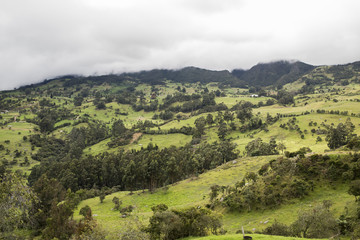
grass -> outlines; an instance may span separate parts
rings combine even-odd
[[[278,208],[240,213],[224,213],[224,224],[227,228],[226,229],[231,233],[238,231],[243,225],[246,230],[262,230],[273,223],[275,219],[279,222],[289,225],[296,220],[298,211],[305,209],[308,209],[325,200],[329,200],[334,203],[332,210],[335,216],[339,216],[347,205],[354,203],[354,197],[347,193],[348,186],[340,184],[332,187],[327,185],[323,185],[318,187],[308,196],[302,199],[294,199],[291,203],[283,205]],[[268,221],[266,224],[263,222]]]
[[[84,154],[89,154],[96,155],[105,151],[110,152],[115,152],[121,149],[127,149],[125,150],[134,149],[139,150],[143,147],[147,147],[149,143],[155,144],[162,148],[173,146],[183,146],[191,141],[191,136],[186,135],[182,134],[171,134],[157,135],[143,134],[138,141],[125,146],[121,146],[116,148],[109,148],[107,144],[112,140],[109,138],[104,140],[98,143],[84,149]]]
[[[161,203],[167,204],[171,208],[184,208],[192,206],[203,205],[208,202],[209,187],[214,184],[229,185],[241,180],[248,171],[256,171],[260,166],[269,161],[273,157],[259,157],[257,158],[246,158],[240,159],[236,162],[230,162],[213,170],[207,172],[196,177],[193,177],[175,184],[171,185],[166,188],[159,189],[154,193],[137,191],[132,194],[128,192],[118,192],[107,196],[103,203],[100,202],[98,197],[82,201],[75,213],[75,218],[79,219],[78,211],[84,206],[89,205],[96,216],[96,220],[108,231],[112,231],[124,224],[127,220],[120,217],[120,213],[112,210],[113,205],[112,198],[116,195],[123,203],[123,207],[130,204],[135,206],[135,210],[131,218],[139,218],[142,222],[146,223],[152,214],[151,207]]]
[[[168,205],[170,209],[173,208],[180,209],[192,206],[204,206],[209,200],[209,189],[213,184],[224,185],[231,185],[241,180],[247,171],[257,171],[261,165],[262,165],[275,157],[273,156],[262,157],[242,158],[234,162],[230,162],[215,169],[172,185],[159,189],[154,193],[139,191],[131,193],[127,191],[118,192],[107,196],[102,204],[98,197],[82,201],[75,213],[75,219],[79,219],[78,211],[86,205],[90,206],[95,217],[99,224],[107,231],[112,232],[122,227],[130,220],[137,219],[146,225],[149,219],[152,215],[151,207],[161,203]],[[325,200],[329,200],[333,202],[332,210],[335,216],[339,216],[344,210],[344,208],[354,203],[354,198],[347,193],[347,186],[344,184],[336,184],[332,186],[320,183],[310,195],[302,199],[296,199],[289,202],[274,209],[256,210],[249,212],[228,212],[221,208],[216,210],[223,214],[223,226],[229,234],[233,234],[240,230],[242,225],[246,231],[260,231],[264,229],[276,220],[289,225],[297,218],[298,211],[311,208],[312,206]],[[121,218],[119,212],[112,210],[113,205],[112,199],[115,195],[123,202],[122,206],[133,205],[135,209],[131,216],[127,218]],[[242,235],[226,235],[224,236],[214,236],[202,238],[188,238],[191,239],[233,239],[225,237],[238,237]],[[295,239],[293,238],[267,238],[264,235],[262,239]],[[261,235],[253,235],[258,239]]]
[[[324,151],[329,149],[325,140],[325,135],[319,135],[311,133],[311,129],[317,129],[322,122],[329,125],[334,124],[336,127],[340,122],[344,123],[348,117],[339,115],[327,114],[319,114],[313,113],[308,115],[304,115],[296,117],[297,121],[296,123],[302,131],[307,130],[307,133],[304,133],[304,139],[302,139],[300,134],[294,130],[287,130],[280,128],[280,124],[285,124],[293,117],[287,118],[283,118],[278,121],[272,125],[268,127],[269,131],[268,132],[257,130],[244,133],[240,133],[239,131],[234,131],[228,136],[233,139],[233,142],[237,144],[238,148],[241,152],[245,151],[245,147],[247,143],[257,138],[262,138],[265,143],[269,141],[271,137],[275,137],[277,142],[282,142],[286,147],[286,151],[296,151],[303,147],[309,147],[314,152],[323,153]],[[355,126],[359,126],[360,122],[360,118],[354,117],[350,117],[352,122]],[[310,121],[317,122],[317,126],[309,126]],[[354,133],[360,135],[360,128],[356,127]],[[324,140],[320,142],[316,142],[317,135],[319,136]],[[253,136],[250,138],[249,136]]]
[[[188,135],[180,134],[173,134],[159,135],[155,135],[143,134],[139,140],[125,147],[127,149],[135,149],[139,150],[143,147],[145,147],[150,143],[156,144],[157,145],[161,148],[169,147],[171,146],[175,146],[180,147],[178,146],[183,146],[191,141],[192,137]]]
[[[183,240],[238,240],[243,238],[243,235],[241,234],[227,234],[225,235],[215,236],[197,237],[193,237],[183,238]],[[250,236],[254,239],[259,240],[297,240],[301,239],[302,240],[316,240],[314,239],[304,238],[286,237],[278,236],[274,236],[258,234],[246,234],[246,236]],[[321,239],[316,239],[319,240]]]
[[[258,97],[256,98],[247,96],[239,95],[241,96],[225,97],[217,97],[215,100],[217,104],[222,103],[223,103],[228,107],[230,108],[238,103],[242,101],[246,101],[256,104],[262,101],[264,104],[268,99],[272,99],[269,97]]]
[[[0,156],[2,161],[7,160],[13,170],[20,170],[27,174],[29,174],[32,167],[39,162],[32,160],[30,153],[34,153],[36,152],[31,150],[31,145],[29,141],[29,137],[32,133],[35,125],[30,123],[22,122],[12,122],[7,125],[0,128],[0,144],[4,146],[6,150],[0,151]],[[30,166],[19,166],[24,160],[26,156],[29,160]],[[15,150],[21,151],[21,156],[15,157]],[[26,141],[22,138],[25,136],[28,137]],[[11,141],[8,144],[7,141]]]

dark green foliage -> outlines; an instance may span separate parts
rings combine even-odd
[[[40,131],[44,133],[48,133],[54,130],[54,126],[56,122],[67,119],[68,119],[74,116],[73,115],[70,111],[70,110],[63,108],[42,108],[41,110],[37,112],[37,117],[31,120],[27,119],[27,121],[37,124],[40,128]]]
[[[205,128],[206,124],[206,119],[204,117],[200,117],[195,120],[195,127],[196,127],[194,135],[196,137],[201,137],[204,133]]]
[[[243,101],[235,105],[231,108],[231,110],[236,111],[236,115],[239,120],[243,123],[248,119],[249,119],[253,116],[252,111],[253,104],[249,102],[243,102]]]
[[[222,123],[221,123],[218,129],[218,133],[217,131],[219,139],[223,141],[223,139],[224,141],[227,134],[228,134],[229,130],[226,123],[224,122]]]
[[[68,158],[64,158],[60,161],[56,160],[51,165],[46,161],[42,161],[40,165],[35,166],[29,177],[30,183],[34,183],[43,173],[47,173],[54,177],[58,178],[64,184],[66,188],[70,188],[75,191],[81,188],[90,189],[95,185],[101,188],[105,186],[109,187],[118,186],[122,189],[133,190],[149,188],[151,191],[165,183],[172,183],[197,174],[213,168],[223,163],[237,158],[238,154],[235,150],[236,146],[228,141],[218,143],[210,144],[201,144],[195,151],[190,144],[180,148],[172,147],[159,150],[157,146],[150,145],[139,151],[130,151],[126,152],[122,151],[116,154],[111,154],[105,153],[95,157],[89,156],[74,159]]]
[[[265,234],[283,236],[290,236],[308,238],[330,238],[336,236],[340,233],[339,224],[339,220],[336,220],[330,211],[331,202],[325,201],[321,204],[317,205],[312,209],[299,211],[297,220],[289,226],[285,225],[276,221],[270,226],[266,228],[263,232]]]
[[[214,122],[213,115],[212,114],[208,114],[206,118],[206,122],[208,125],[212,125]]]
[[[356,200],[357,202],[360,195],[360,180],[355,180],[351,182],[350,185],[349,192],[348,190],[349,194],[356,196],[355,197]]]
[[[258,138],[248,143],[245,148],[248,156],[254,156],[269,155],[273,155],[278,154],[276,140],[273,138],[272,137],[269,143],[267,143],[263,142],[261,138]]]
[[[75,209],[79,202],[79,200],[76,195],[68,191],[65,200],[61,202],[57,203],[53,202],[52,207],[51,205],[50,215],[46,222],[46,226],[42,233],[42,237],[46,239],[50,239],[57,238],[61,240],[66,240],[70,238],[70,236],[74,234],[76,230],[76,225],[75,221],[71,219]]]
[[[190,236],[205,236],[209,234],[218,234],[222,225],[220,221],[220,217],[214,214],[208,209],[203,209],[200,207],[193,207],[188,209],[180,210],[167,210],[167,207],[157,207],[153,209],[153,215],[150,219],[150,223],[146,231],[150,233],[150,239],[159,239],[170,240],[177,239]]]
[[[272,225],[267,227],[262,233],[268,235],[286,236],[290,236],[292,235],[289,227],[286,225],[282,223],[280,223],[275,220],[275,221]]]
[[[353,136],[352,133],[354,129],[354,125],[351,122],[349,117],[345,124],[341,123],[340,122],[336,128],[331,127],[328,131],[328,133],[326,137],[326,141],[328,142],[328,147],[331,149],[335,149],[340,147],[349,143]]]
[[[120,213],[122,214],[122,217],[126,217],[130,215],[134,208],[135,207],[131,205],[127,205],[129,206],[120,209]]]
[[[34,192],[36,193],[39,199],[37,206],[38,212],[35,213],[35,217],[37,222],[37,228],[43,229],[46,225],[46,220],[49,216],[53,206],[60,202],[64,200],[66,195],[66,192],[62,185],[55,179],[50,179],[45,175],[43,175],[34,183],[33,188]]]
[[[100,194],[99,199],[100,199],[100,203],[104,203],[103,202],[106,196],[105,192],[102,191]]]
[[[352,137],[348,143],[347,143],[346,147],[350,148],[349,149],[357,151],[360,150],[360,137],[358,136],[356,137]]]
[[[138,79],[142,82],[154,85],[155,84],[163,84],[161,80],[168,79],[177,82],[183,83],[188,82],[193,83],[198,82],[203,83],[227,81],[240,81],[236,77],[232,76],[229,71],[212,71],[204,69],[193,67],[188,67],[178,70],[158,70],[144,71],[136,73],[130,73],[132,74],[127,73],[122,75],[133,77]]]
[[[119,210],[120,207],[122,203],[122,201],[118,200],[120,199],[115,196],[112,200],[112,202],[113,202],[115,206],[114,205],[114,210]]]
[[[112,126],[111,133],[112,131],[112,136],[115,137],[119,137],[123,135],[127,130],[127,129],[124,124],[122,120],[120,119],[119,119],[115,121]]]
[[[215,185],[211,187],[210,200],[211,200],[210,207],[214,207],[217,205],[222,205],[234,211],[249,211],[253,209],[260,209],[277,206],[290,199],[297,198],[301,198],[305,196],[314,189],[314,182],[322,179],[329,182],[339,180],[349,181],[349,175],[353,178],[360,179],[360,174],[358,174],[359,165],[358,165],[360,157],[357,154],[344,156],[336,161],[336,155],[333,159],[328,156],[314,155],[307,157],[299,155],[299,157],[294,159],[280,158],[264,165],[259,171],[259,175],[252,173],[248,173],[241,182],[236,183],[235,186],[219,186]],[[349,193],[359,196],[357,190],[360,185],[358,181],[354,181],[350,188]],[[222,201],[218,200],[222,198]]]
[[[286,90],[282,90],[278,92],[276,97],[279,103],[283,105],[293,104],[294,102],[294,95],[291,93],[284,91]]]
[[[26,227],[30,226],[31,223],[34,222],[34,217],[33,215],[34,207],[37,202],[37,198],[32,189],[28,187],[25,179],[21,176],[15,172],[11,172],[5,173],[5,168],[0,164],[0,213],[1,211],[0,220],[0,239],[19,239],[22,237],[16,237],[16,230]]]
[[[74,98],[74,105],[77,106],[81,106],[84,99],[83,96],[80,95]]]
[[[277,62],[267,63],[263,64],[263,63],[257,65],[246,71],[233,71],[232,74],[236,76],[240,79],[244,81],[248,84],[254,86],[271,86],[269,85],[277,86],[281,86],[294,81],[298,79],[302,75],[307,72],[312,70],[315,67],[301,62],[295,62],[293,63],[285,61],[279,61]]]
[[[329,209],[331,205],[325,201],[320,205],[316,205],[313,209],[302,211],[300,211],[298,215],[298,219],[291,225],[291,229],[292,235],[297,237],[312,238],[329,238],[335,236],[339,233],[338,224]]]
[[[97,101],[99,102],[94,103],[96,102],[93,103],[96,105],[96,109],[101,110],[107,109],[106,108],[106,106],[104,101]]]
[[[168,120],[172,119],[174,115],[171,111],[167,110],[163,112],[162,111],[159,115],[159,118],[163,120]]]
[[[91,209],[87,204],[86,206],[81,208],[79,212],[79,214],[83,216],[85,218],[90,220],[91,218],[92,220],[92,213]]]

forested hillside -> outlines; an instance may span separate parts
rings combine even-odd
[[[1,237],[7,239],[117,239],[178,239],[193,236],[219,235],[239,233],[242,225],[248,234],[282,235],[288,237],[326,238],[343,236],[355,239],[360,238],[360,157],[360,62],[333,66],[313,66],[300,62],[281,62],[259,64],[248,70],[214,71],[192,67],[175,70],[160,69],[148,71],[98,76],[64,76],[0,93],[0,209],[3,214],[0,218]],[[264,235],[252,235],[260,239]]]

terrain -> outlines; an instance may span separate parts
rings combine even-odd
[[[214,221],[220,219],[221,226],[204,227],[204,233],[221,234],[198,239],[230,239],[238,237],[242,227],[255,239],[295,239],[260,234],[282,235],[269,228],[275,223],[281,223],[294,229],[302,214],[328,201],[332,203],[323,211],[337,220],[336,232],[347,238],[360,234],[359,221],[356,217],[358,206],[358,191],[353,186],[360,177],[358,157],[360,128],[360,62],[331,66],[312,66],[304,63],[283,61],[257,65],[248,70],[214,71],[192,67],[176,70],[157,70],[101,76],[64,76],[0,93],[0,171],[2,178],[11,172],[21,175],[39,196],[38,207],[43,209],[41,214],[37,214],[37,230],[24,231],[20,225],[17,229],[20,235],[41,234],[46,240],[55,237],[66,239],[69,235],[63,236],[51,228],[56,225],[67,225],[72,218],[81,223],[87,215],[79,211],[88,205],[91,209],[91,220],[111,239],[127,238],[124,233],[138,234],[140,240],[145,227],[152,238],[171,239],[180,238],[176,227],[165,229],[161,221],[167,222],[165,215],[177,220],[193,207]],[[330,237],[316,232],[298,230],[297,237]],[[294,172],[279,171],[289,163],[295,163]],[[50,183],[56,186],[51,194],[43,192]],[[158,204],[165,204],[167,209],[156,210]],[[66,211],[57,203],[69,203]],[[63,220],[54,222],[59,213]],[[117,210],[114,198],[120,202]],[[154,225],[155,214],[159,225]]]

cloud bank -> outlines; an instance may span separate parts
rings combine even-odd
[[[162,68],[180,68],[188,65],[217,70],[223,69],[248,68],[258,63],[283,59],[297,59],[314,65],[325,64],[339,64],[360,60],[360,1],[355,0],[333,1],[319,0],[315,1],[305,0],[275,0],[271,1],[263,0],[141,0],[34,0],[30,1],[12,0],[2,0],[0,4],[0,90],[11,89],[26,84],[35,83],[47,78],[68,74],[81,74],[85,75],[115,73]]]

